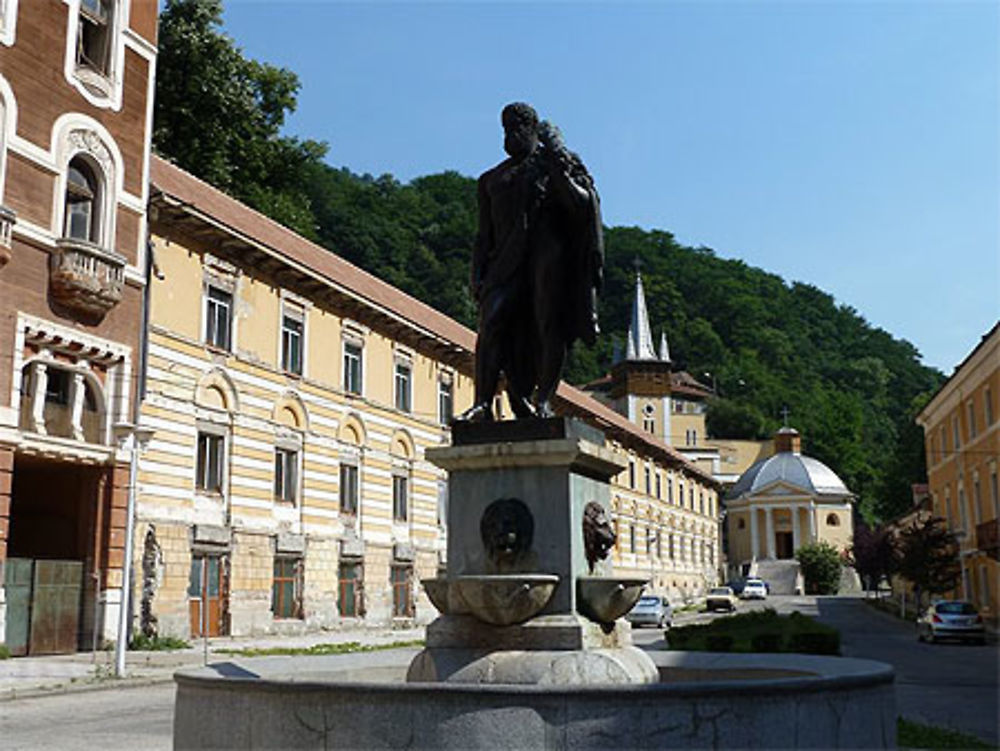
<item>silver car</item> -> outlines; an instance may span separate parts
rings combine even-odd
[[[974,604],[966,601],[939,601],[931,605],[917,620],[917,634],[920,641],[927,640],[933,643],[937,640],[948,638],[974,641],[980,644],[985,644],[985,630],[983,621]]]
[[[667,597],[658,595],[643,595],[630,612],[626,615],[626,619],[635,627],[647,625],[662,628],[669,628],[672,621],[672,609]]]

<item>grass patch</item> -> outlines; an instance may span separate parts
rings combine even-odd
[[[275,656],[310,656],[331,655],[377,651],[407,647],[424,646],[424,640],[410,640],[408,641],[398,641],[382,644],[370,644],[364,645],[356,641],[318,644],[307,647],[278,647],[234,649],[217,649],[212,651],[221,654],[246,657]]]
[[[840,653],[840,636],[838,631],[798,612],[786,616],[777,614],[772,608],[715,619],[710,623],[671,628],[666,635],[670,648],[686,651],[761,652],[787,652],[836,655]]]
[[[140,651],[171,651],[191,648],[191,644],[183,639],[169,636],[157,636],[150,637],[140,633],[134,636],[129,645],[129,650]]]
[[[913,722],[900,717],[897,722],[897,745],[901,748],[946,750],[951,749],[996,749],[996,747],[974,736],[950,729]]]
[[[0,644],[0,660],[5,660],[11,658],[11,653],[8,647],[4,644]]]

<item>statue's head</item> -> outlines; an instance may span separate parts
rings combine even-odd
[[[515,498],[505,498],[493,502],[484,511],[480,524],[481,538],[488,558],[498,570],[509,570],[511,566],[516,566],[521,557],[528,552],[532,545],[534,526],[533,516],[525,503]]]
[[[511,156],[515,158],[524,158],[533,152],[538,145],[539,131],[539,118],[534,108],[524,102],[515,102],[504,107],[501,117],[502,124],[505,132],[504,143],[504,149]]]
[[[584,509],[583,528],[585,554],[592,572],[597,561],[605,559],[615,543],[615,534],[607,514],[603,506],[596,502],[592,501],[587,503]]]

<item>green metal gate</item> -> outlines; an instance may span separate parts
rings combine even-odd
[[[71,653],[77,651],[81,599],[83,584],[83,562],[76,561],[11,558],[5,562],[5,581],[7,605],[5,642],[13,655]]]
[[[27,654],[29,632],[33,563],[32,559],[16,558],[8,558],[4,563],[4,581],[6,600],[6,628],[4,641],[13,656],[22,656]]]

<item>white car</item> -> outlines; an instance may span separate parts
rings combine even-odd
[[[767,599],[767,587],[763,580],[757,579],[748,579],[745,583],[740,595],[741,599]]]

